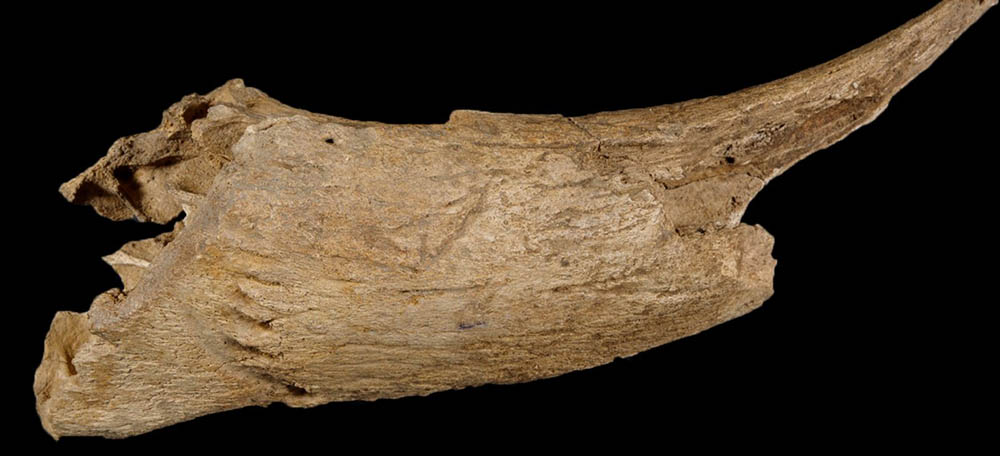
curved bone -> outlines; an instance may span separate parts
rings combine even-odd
[[[169,108],[157,130],[117,140],[106,157],[60,189],[70,201],[92,205],[103,216],[166,222],[185,211],[172,233],[127,244],[106,259],[123,278],[124,287],[98,295],[87,313],[59,312],[52,323],[34,385],[41,422],[50,435],[130,436],[213,412],[280,401],[293,406],[312,406],[332,401],[402,397],[485,383],[522,382],[595,366],[695,333],[755,309],[772,294],[772,239],[761,227],[739,224],[745,206],[766,182],[803,157],[834,142],[879,115],[892,95],[926,67],[994,2],[949,0],[878,40],[829,63],[734,94],[657,107],[574,117],[456,111],[444,125],[387,125],[314,114],[284,105],[234,79],[205,96],[191,94]]]

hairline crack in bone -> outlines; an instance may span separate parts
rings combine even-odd
[[[236,79],[205,95],[188,95],[165,111],[158,129],[116,140],[105,157],[59,189],[70,202],[92,205],[103,217],[167,223],[184,212],[171,233],[129,243],[105,259],[122,277],[123,287],[100,294],[85,313],[57,312],[47,336],[34,387],[41,424],[52,437],[75,435],[128,437],[214,412],[279,402],[302,408],[337,401],[404,397],[475,385],[523,382],[601,365],[701,331],[755,309],[773,294],[772,237],[761,228],[739,222],[747,203],[770,180],[802,158],[843,138],[881,113],[891,97],[931,63],[996,1],[948,0],[888,34],[837,59],[771,83],[730,94],[662,106],[578,116],[500,114],[459,109],[441,125],[395,125],[347,120],[288,107]]]

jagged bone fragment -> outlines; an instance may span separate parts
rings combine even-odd
[[[949,0],[870,44],[830,62],[774,82],[731,94],[656,107],[579,116],[499,114],[461,110],[442,125],[393,125],[355,121],[293,109],[234,79],[206,95],[188,95],[165,111],[161,125],[153,131],[119,139],[100,161],[60,188],[67,200],[90,205],[106,218],[166,222],[185,214],[170,233],[128,244],[104,259],[121,275],[124,286],[99,295],[86,313],[59,312],[51,324],[34,387],[41,424],[54,437],[72,435],[131,436],[214,412],[279,402],[304,408],[335,401],[404,397],[481,384],[523,382],[600,365],[698,332],[758,308],[772,293],[772,237],[761,228],[739,222],[747,203],[770,180],[807,155],[824,148],[877,117],[893,95],[930,64],[995,1]]]

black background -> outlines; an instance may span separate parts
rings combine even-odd
[[[706,449],[750,432],[775,441],[804,436],[819,446],[848,442],[859,436],[913,442],[945,436],[960,439],[994,431],[969,412],[992,410],[985,369],[995,362],[986,312],[996,305],[991,289],[995,202],[993,161],[997,118],[996,12],[989,13],[895,98],[880,118],[832,147],[816,153],[770,183],[749,206],[743,221],[761,225],[776,237],[775,295],[756,311],[698,334],[605,366],[526,384],[469,388],[418,398],[330,404],[311,409],[250,408],[207,416],[122,441],[75,437],[53,442],[38,423],[31,386],[47,328],[56,310],[86,311],[95,295],[121,283],[100,258],[128,241],[152,236],[168,227],[102,220],[89,208],[70,205],[57,193],[58,186],[96,161],[118,137],[156,128],[163,109],[190,92],[206,93],[234,76],[291,106],[349,118],[394,123],[442,123],[453,109],[577,115],[606,110],[651,106],[724,93],[775,79],[823,62],[870,41],[933,6],[934,1],[840,1],[734,6],[716,3],[683,9],[621,3],[565,6],[565,10],[486,5],[442,9],[349,11],[342,6],[279,12],[248,5],[211,17],[199,10],[120,11],[104,24],[85,18],[110,16],[87,10],[67,11],[32,22],[32,33],[13,37],[8,53],[16,110],[4,137],[24,141],[10,151],[7,229],[19,230],[13,280],[7,287],[21,297],[6,304],[21,315],[6,325],[21,334],[6,341],[19,362],[8,370],[7,415],[20,425],[16,438],[61,448],[94,447],[115,450],[166,444],[316,445],[335,453],[357,445],[368,449],[430,447],[476,452],[503,444],[524,445],[642,441],[664,448],[695,435]]]

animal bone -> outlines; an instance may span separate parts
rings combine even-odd
[[[810,153],[826,147],[875,118],[896,92],[923,70],[996,1],[950,0],[868,45],[818,67],[733,94],[656,107],[571,117],[455,111],[444,125],[393,125],[353,121],[288,107],[235,79],[206,95],[189,95],[166,110],[157,130],[120,139],[100,161],[60,188],[70,202],[90,205],[107,218],[167,222],[184,212],[171,233],[130,243],[105,259],[121,275],[124,287],[100,294],[86,313],[56,313],[33,385],[42,425],[55,438],[66,435],[130,436],[214,412],[277,402],[303,408],[333,401],[403,397],[486,383],[524,382],[600,365],[700,331],[753,310],[772,294],[772,239],[762,228],[739,223],[747,203],[767,182]]]

